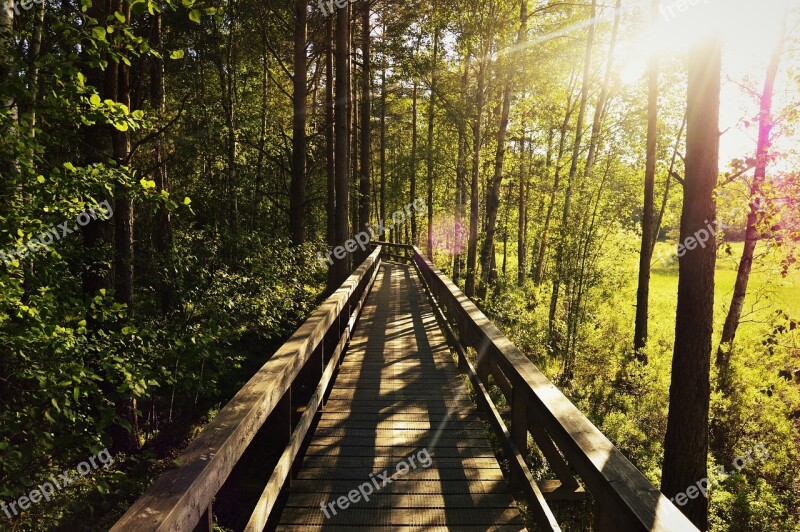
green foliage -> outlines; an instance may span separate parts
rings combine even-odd
[[[599,263],[606,274],[598,285],[587,310],[587,321],[583,323],[575,379],[562,389],[588,418],[641,470],[658,486],[660,481],[670,382],[677,265],[655,267],[651,291],[650,340],[647,349],[648,365],[632,361],[629,350],[633,311],[629,303],[635,291],[636,250],[629,244],[638,238],[632,233],[622,233],[611,238],[609,248]],[[732,472],[732,461],[760,443],[770,452],[766,460],[753,462],[736,474],[723,479],[710,493],[712,530],[799,530],[800,492],[797,488],[797,473],[800,469],[799,430],[795,420],[800,408],[800,391],[795,381],[782,376],[781,370],[795,367],[796,322],[783,311],[772,311],[770,305],[765,305],[740,329],[732,362],[734,378],[733,394],[725,398],[717,391],[711,395],[712,426],[726,426],[731,447],[720,454],[709,454],[709,472],[721,466]],[[535,288],[530,282],[522,289],[508,287],[484,306],[495,322],[553,381],[560,377],[561,363],[547,351],[548,285]],[[773,257],[761,264],[749,301],[769,297],[775,306],[794,308],[796,275],[786,278],[768,273],[780,268],[780,259]],[[730,265],[724,261],[719,264],[717,294],[717,327],[721,327],[732,279]],[[734,244],[734,257],[741,246]],[[788,282],[792,289],[781,289]]]

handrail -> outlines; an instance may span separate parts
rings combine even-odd
[[[147,531],[192,531],[202,520],[209,519],[212,501],[258,432],[272,413],[284,408],[286,427],[276,427],[277,433],[287,433],[287,446],[251,519],[251,525],[265,522],[273,506],[278,492],[288,476],[292,463],[309,428],[311,418],[317,411],[336,365],[374,281],[380,264],[381,247],[377,247],[361,265],[307,320],[231,400],[189,445],[176,461],[180,466],[163,473],[112,528],[112,532]],[[300,421],[294,429],[290,428],[292,411],[291,388],[301,371],[310,362],[319,362],[319,368],[314,368],[319,384]],[[331,336],[335,337],[332,352],[328,341]]]
[[[460,343],[475,348],[478,353],[478,373],[486,385],[492,369],[498,369],[510,390],[512,429],[515,444],[524,455],[527,450],[527,436],[528,432],[551,463],[566,460],[582,480],[603,511],[603,519],[608,519],[617,530],[693,531],[698,529],[616,448],[510,340],[503,335],[464,293],[414,246],[385,244],[413,250],[413,260],[445,317],[454,324]],[[571,479],[561,478],[563,485]],[[561,470],[567,469],[563,463]]]

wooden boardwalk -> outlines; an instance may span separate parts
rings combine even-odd
[[[396,530],[524,530],[523,522],[473,404],[453,360],[415,271],[407,265],[384,262],[355,331],[349,348],[296,478],[291,482],[288,499],[280,518],[279,530],[349,530],[354,528]],[[343,510],[336,502],[366,482],[378,487],[367,502],[359,496]],[[378,477],[386,470],[396,479],[383,487]],[[417,465],[404,475],[397,473],[399,464],[413,465]],[[325,504],[329,519],[320,505]]]

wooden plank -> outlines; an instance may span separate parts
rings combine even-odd
[[[570,488],[578,488],[579,484],[569,467],[547,433],[535,422],[530,422],[531,416],[528,411],[528,429],[533,437],[536,444],[539,449],[545,457],[549,465],[564,486]]]
[[[318,445],[312,440],[305,456],[315,456],[336,459],[342,457],[387,456],[401,459],[411,453],[419,450],[419,446],[387,446],[383,447],[363,446],[333,447],[329,445]],[[488,445],[476,447],[466,443],[459,443],[448,447],[439,446],[435,449],[429,450],[431,456],[453,458],[495,458],[492,447]]]
[[[380,491],[389,495],[410,494],[485,494],[504,495],[508,497],[510,507],[513,500],[510,495],[507,481],[454,481],[442,482],[438,480],[428,481],[423,480],[415,482],[395,482]],[[320,492],[341,493],[347,493],[357,488],[360,483],[355,483],[351,480],[317,479],[299,479],[292,483],[291,493],[316,493]]]
[[[488,526],[502,524],[523,524],[518,511],[506,508],[460,508],[452,510],[437,508],[363,508],[355,505],[332,516],[328,521],[318,505],[315,509],[295,508],[286,508],[280,525],[298,525],[311,526],[325,524],[325,526],[338,525],[347,525],[353,527],[366,527],[370,528],[404,526],[447,526],[459,528],[466,525],[481,525]]]
[[[506,494],[485,494],[477,493],[455,494],[430,494],[408,493],[403,494],[378,492],[372,495],[368,505],[373,508],[447,508],[451,509],[480,507],[487,508],[508,508],[510,504],[510,497]],[[286,507],[314,508],[319,509],[322,502],[332,501],[343,495],[347,495],[347,492],[328,493],[317,493],[294,493],[289,496]]]
[[[578,501],[587,499],[588,494],[582,486],[569,486],[565,485],[559,480],[539,480],[538,484],[546,500],[567,500]]]
[[[436,465],[438,469],[500,469],[495,456],[480,458],[458,457],[436,457]],[[337,466],[345,468],[367,468],[373,471],[380,471],[389,467],[394,467],[396,462],[391,457],[383,456],[366,456],[362,457],[339,458],[336,462]],[[307,469],[330,467],[330,457],[307,457],[303,462],[303,467]]]
[[[458,351],[458,355],[475,392],[476,400],[486,414],[489,423],[499,437],[499,441],[508,459],[514,481],[514,486],[524,492],[534,516],[541,527],[547,530],[559,531],[560,527],[533,477],[521,453],[489,395],[484,384],[485,377],[481,377],[473,366],[461,344],[456,339],[452,345]],[[485,367],[488,375],[488,358],[479,352],[477,362]],[[447,329],[451,328],[444,316],[440,314],[440,323]],[[439,307],[434,303],[434,310],[440,312]],[[526,439],[528,432],[523,432]]]
[[[281,525],[275,530],[282,532],[349,532],[353,528],[349,525],[342,525],[344,526],[324,524],[325,525]],[[524,532],[526,529],[521,524],[505,524],[501,525],[470,526],[466,525],[458,527],[458,532]],[[392,532],[453,532],[453,528],[449,526],[439,526],[423,525],[421,526],[392,526]]]
[[[384,266],[352,338],[332,392],[289,493],[289,499],[280,520],[280,526],[299,524],[310,530],[316,525],[332,527],[346,523],[349,529],[384,525],[390,527],[423,526],[429,529],[452,524],[453,529],[484,522],[483,531],[501,524],[516,523],[516,531],[524,528],[505,479],[463,381],[457,373],[454,360],[425,298],[418,276],[408,276],[408,267],[388,264]],[[354,506],[326,521],[319,505],[349,493],[374,475],[384,472],[395,473],[397,464],[427,448],[432,465],[414,470],[383,487],[370,502]]]

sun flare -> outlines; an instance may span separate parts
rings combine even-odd
[[[725,166],[731,159],[752,151],[756,139],[752,118],[758,114],[758,99],[746,91],[743,86],[759,89],[782,26],[786,24],[786,31],[796,31],[800,17],[800,0],[767,0],[756,2],[748,0],[662,0],[657,19],[636,34],[621,46],[620,61],[616,74],[624,84],[639,83],[644,77],[648,60],[653,57],[668,61],[676,57],[685,57],[693,42],[718,33],[723,43],[723,81],[720,111],[720,129],[725,133],[721,140],[721,163]],[[791,91],[786,77],[779,76],[774,105],[778,109],[788,102],[787,91]],[[786,149],[796,148],[790,139],[776,137],[776,145]],[[795,50],[785,50],[787,55],[797,54]]]

